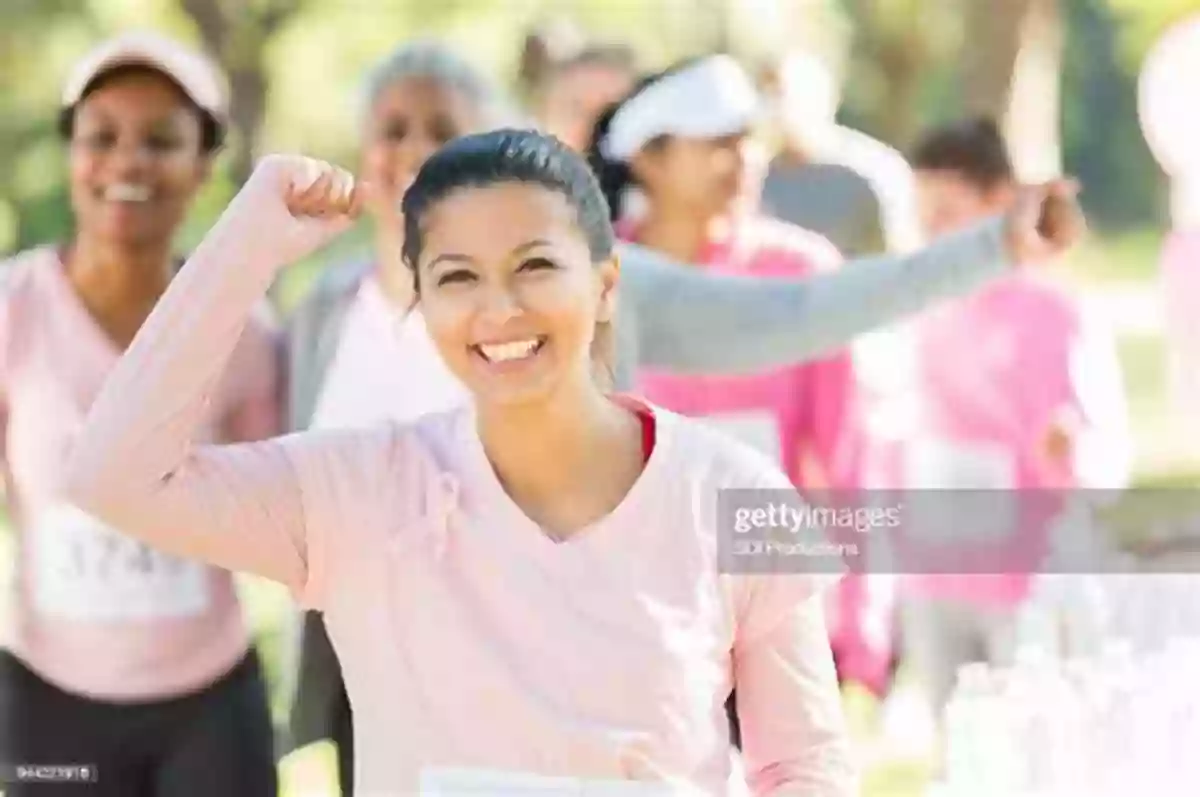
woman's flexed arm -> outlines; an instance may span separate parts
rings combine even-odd
[[[257,573],[303,591],[308,581],[305,512],[288,445],[279,441],[230,446],[197,445],[192,441],[255,304],[262,298],[280,267],[316,249],[343,229],[357,210],[359,193],[349,175],[328,165],[304,158],[275,156],[264,159],[173,282],[105,384],[73,449],[66,485],[66,500],[104,522],[161,550],[228,568]]]

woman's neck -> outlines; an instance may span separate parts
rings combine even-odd
[[[133,248],[113,246],[81,237],[66,251],[64,259],[68,278],[85,307],[114,341],[122,345],[129,343],[166,289],[172,276],[172,262],[170,242]]]
[[[596,499],[599,515],[611,510],[624,496],[641,471],[640,427],[636,417],[591,385],[528,406],[504,406],[489,412],[483,405],[478,408],[479,432],[485,453],[505,490],[524,511],[539,522],[547,518],[562,518],[564,505],[577,503],[582,492]],[[555,521],[547,522],[548,530],[566,533]],[[573,528],[579,523],[567,522]],[[586,514],[589,508],[579,507]]]
[[[662,209],[652,209],[638,228],[638,243],[683,262],[694,263],[699,261],[712,236],[714,220],[693,214]]]

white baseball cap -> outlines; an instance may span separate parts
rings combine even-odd
[[[697,138],[717,138],[749,130],[761,117],[761,102],[755,86],[738,62],[728,55],[716,54],[699,60],[648,85],[623,104],[613,116],[607,133],[600,145],[603,156],[619,162],[627,162],[647,143],[662,135],[672,135]]]
[[[228,94],[220,72],[210,59],[173,40],[151,32],[130,32],[108,40],[80,60],[73,70],[63,89],[62,104],[65,109],[73,106],[81,100],[89,85],[106,72],[125,66],[141,66],[159,72],[176,84],[197,107],[213,116],[220,123],[226,122],[228,111]]]

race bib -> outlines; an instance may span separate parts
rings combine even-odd
[[[1016,487],[1016,464],[1014,459],[1003,447],[982,443],[962,443],[934,440],[917,440],[906,446],[906,482],[909,489],[1006,490]]]
[[[1002,447],[984,443],[964,443],[928,439],[915,441],[905,447],[906,486],[913,491],[906,500],[906,525],[914,538],[945,543],[994,543],[1008,539],[1016,531],[1019,514],[1015,459]]]
[[[121,621],[196,617],[208,609],[210,601],[207,573],[204,566],[159,552],[134,539],[117,532],[78,509],[63,505],[44,513],[26,537],[30,550],[30,581],[36,609],[43,614],[80,620]]]
[[[769,412],[746,411],[725,413],[706,416],[700,419],[706,425],[742,443],[763,453],[776,463],[782,462],[783,457],[780,426],[775,416]]]
[[[552,777],[530,774],[467,768],[427,768],[422,771],[420,781],[420,797],[535,797],[670,797],[672,792],[666,784],[624,780],[592,780],[564,777]]]

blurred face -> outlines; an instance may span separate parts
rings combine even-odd
[[[625,70],[598,64],[576,66],[552,78],[546,87],[540,110],[540,121],[544,129],[578,151],[583,152],[589,143],[595,122],[607,107],[623,98],[633,87],[636,78]]]
[[[394,189],[398,200],[427,158],[434,152],[453,138],[476,131],[481,125],[480,111],[461,91],[429,78],[410,78],[397,81],[382,92],[372,108],[365,135],[362,175],[365,180]]]
[[[756,192],[764,163],[762,148],[747,132],[719,138],[707,139],[674,137],[648,147],[635,157],[633,168],[639,182],[654,205],[678,208],[705,218],[727,214],[735,209],[739,202],[748,199]]]
[[[194,196],[209,174],[210,158],[202,150],[202,123],[194,108],[172,82],[154,71],[126,71],[108,78],[82,100],[76,109],[69,151],[71,199],[77,223],[83,236],[127,246],[168,243],[185,216]]]
[[[918,197],[923,228],[926,236],[931,239],[960,230],[1006,209],[1013,192],[1009,186],[1001,186],[989,191],[982,189],[956,172],[921,170],[917,172]]]
[[[595,266],[571,205],[562,195],[533,184],[505,183],[487,187],[460,189],[433,207],[422,223],[425,238],[418,266],[422,310],[430,335],[449,368],[469,389],[480,406],[534,402],[591,383],[591,346],[597,322],[611,320],[617,271],[615,261]]]

